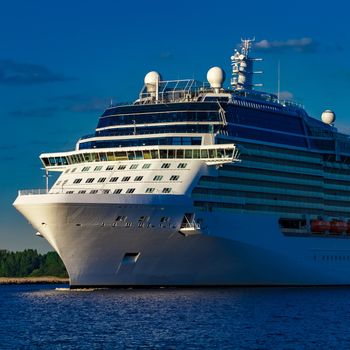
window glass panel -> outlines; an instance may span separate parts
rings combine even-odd
[[[107,157],[106,153],[99,153],[100,160],[103,161],[107,161]]]
[[[112,152],[107,152],[107,157],[108,161],[114,161],[115,159],[114,153]]]
[[[135,155],[134,151],[129,151],[127,152],[128,156],[128,159],[131,160],[135,159]]]
[[[201,150],[201,158],[208,158],[208,150]]]
[[[144,152],[143,150],[143,155],[144,159],[151,159],[151,154],[149,150],[145,150]]]
[[[128,158],[126,152],[115,152],[115,156],[116,160],[127,160]]]
[[[167,156],[167,150],[160,150],[160,158],[164,158],[163,159],[165,158],[166,160]]]
[[[151,153],[152,159],[158,159],[159,157],[159,155],[158,150],[151,150]]]

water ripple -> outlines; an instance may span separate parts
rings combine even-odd
[[[321,349],[350,349],[350,288],[236,288],[200,289],[104,290],[72,291],[51,286],[0,286],[0,312],[1,316],[0,329],[0,349],[184,349]]]

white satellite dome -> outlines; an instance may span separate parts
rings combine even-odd
[[[333,124],[335,122],[336,118],[335,113],[331,110],[326,110],[322,113],[321,117],[322,121],[327,124]]]
[[[207,73],[207,79],[210,84],[211,87],[215,89],[219,89],[221,88],[223,83],[225,80],[225,73],[223,69],[219,67],[213,67],[209,69]]]
[[[147,73],[144,79],[144,82],[146,86],[148,92],[155,92],[156,90],[156,84],[163,80],[162,79],[161,74],[155,71],[149,71],[151,72]]]

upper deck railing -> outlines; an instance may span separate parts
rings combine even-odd
[[[182,80],[176,80],[160,81],[158,88],[158,99],[157,103],[162,103],[173,101],[191,101],[196,99],[199,95],[205,91],[210,91],[210,87],[208,83],[201,82],[193,79],[184,79]],[[144,85],[140,93],[138,103],[142,104],[147,103],[154,101],[151,93],[147,91],[146,85]]]

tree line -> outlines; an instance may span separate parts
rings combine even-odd
[[[36,251],[38,250],[28,249],[21,252],[12,252],[5,250],[0,250],[0,277],[30,277],[45,276],[68,277],[67,272],[63,263],[59,256],[56,252],[49,252],[45,254],[40,254]]]

